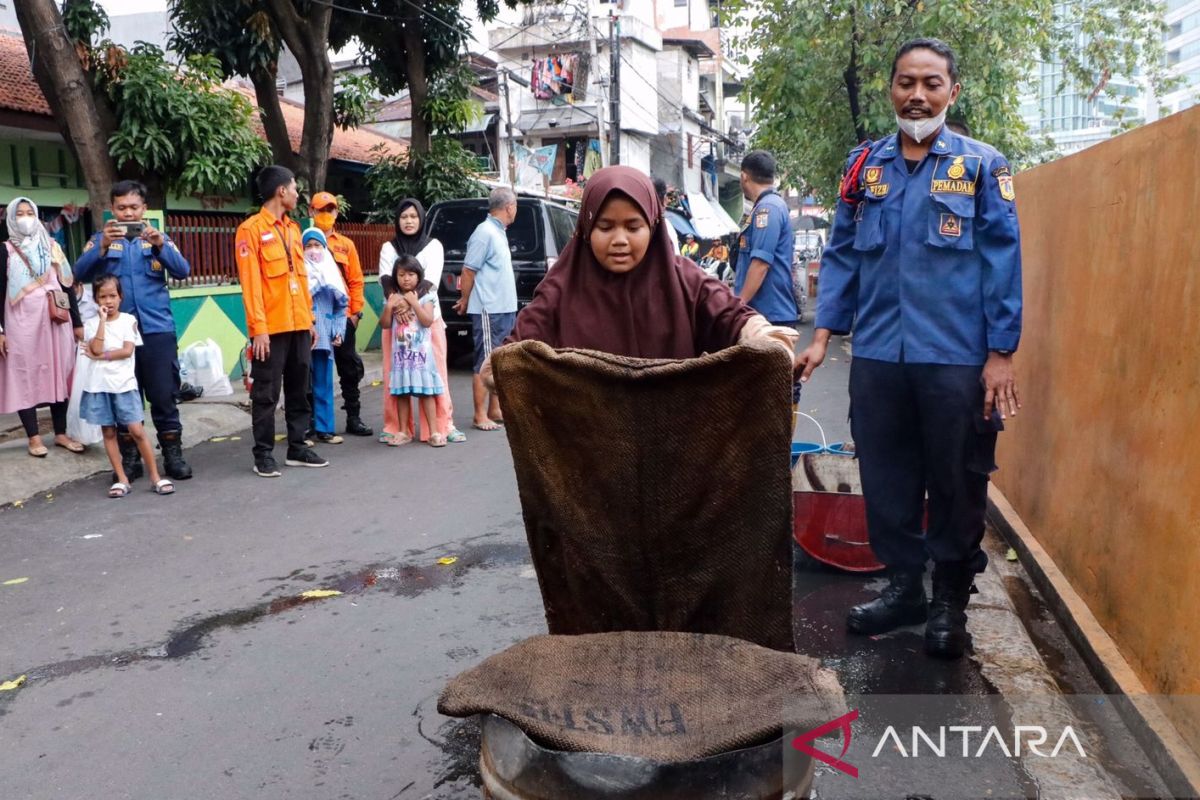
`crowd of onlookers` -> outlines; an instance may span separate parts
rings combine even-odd
[[[183,454],[178,346],[167,281],[188,277],[190,264],[170,238],[146,221],[146,188],[138,182],[125,180],[111,187],[111,218],[89,239],[74,266],[48,234],[31,199],[19,197],[8,203],[0,323],[0,413],[18,413],[27,435],[29,456],[44,458],[48,451],[39,433],[37,408],[48,405],[57,445],[79,454],[87,444],[102,442],[114,470],[108,496],[125,497],[144,473],[158,494],[169,494],[193,473]],[[312,226],[302,230],[293,218],[300,198],[293,173],[281,166],[269,166],[255,178],[263,207],[238,227],[234,248],[247,326],[254,473],[267,478],[281,475],[274,453],[276,410],[283,395],[287,466],[320,468],[328,464],[315,445],[343,443],[335,422],[335,373],[340,384],[347,436],[374,436],[362,418],[361,383],[365,373],[355,337],[365,303],[363,270],[354,242],[337,231],[339,200],[327,191],[314,194],[308,208]],[[395,236],[381,247],[378,274],[385,301],[381,315],[384,381],[380,443],[397,447],[418,439],[436,448],[467,439],[455,426],[447,366],[447,336],[438,296],[444,265],[444,246],[428,231],[423,204],[410,197],[394,211]],[[503,416],[488,368],[491,352],[507,340],[535,337],[554,342],[587,318],[576,314],[544,331],[537,327],[545,302],[535,301],[522,333],[517,321],[518,301],[507,230],[517,217],[517,197],[510,188],[492,190],[487,215],[468,240],[455,312],[471,319],[474,347],[472,428],[488,432],[503,429]],[[584,204],[576,235],[561,256],[582,250],[591,253],[595,274],[578,293],[593,302],[608,297],[607,315],[642,306],[657,293],[644,286],[633,296],[625,278],[617,295],[612,276],[635,272],[638,279],[674,265],[676,241],[664,220],[661,200],[646,176],[632,170],[606,174],[620,177],[613,198],[601,198],[606,209],[621,208],[629,218],[612,223],[594,218],[602,209]],[[743,328],[752,311],[730,291],[696,270],[684,287],[709,305],[745,309],[720,322],[737,322],[738,336],[765,331],[768,321],[759,316]],[[654,247],[632,248],[631,241],[652,229],[664,248],[661,267],[640,268]],[[672,338],[695,339],[688,331],[704,316],[701,308],[675,319]],[[142,422],[148,404],[162,456],[162,475]],[[558,276],[572,272],[562,257],[538,295],[552,297]],[[664,310],[658,305],[642,309],[640,323],[652,327]],[[620,203],[648,187],[650,198],[624,209]],[[606,338],[607,318],[582,339]],[[597,348],[622,353],[630,348],[610,343]]]

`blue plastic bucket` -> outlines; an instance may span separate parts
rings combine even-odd
[[[846,450],[846,442],[836,442],[829,445],[826,451],[831,454],[853,457],[855,453],[853,450]]]
[[[791,466],[795,467],[802,455],[807,454],[820,453],[825,449],[821,444],[809,442],[793,442],[791,445]]]

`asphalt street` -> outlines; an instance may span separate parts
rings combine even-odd
[[[0,694],[0,798],[46,798],[477,798],[478,725],[438,715],[435,699],[449,678],[491,654],[545,629],[537,581],[529,560],[506,435],[471,430],[469,372],[452,375],[458,423],[470,440],[438,450],[420,444],[391,449],[366,438],[321,448],[332,463],[326,470],[285,468],[282,478],[267,481],[252,474],[248,431],[188,451],[197,475],[169,499],[153,496],[142,479],[128,499],[108,500],[106,475],[76,482],[0,509],[0,682],[26,674],[26,685]],[[1031,644],[1014,663],[1008,639],[1029,642],[996,577],[992,586],[1004,625],[978,622],[979,633],[1008,659],[1003,670],[985,652],[957,663],[930,663],[920,651],[919,629],[871,639],[846,640],[841,620],[847,606],[870,597],[878,579],[842,575],[800,564],[795,591],[798,642],[838,672],[848,693],[1007,695],[1006,679],[1045,666]],[[897,768],[850,786],[826,769],[817,776],[818,797],[1023,797],[1042,780],[1019,764],[1000,759],[949,779],[935,770],[917,779]],[[847,352],[840,344],[802,395],[801,408],[822,421],[830,441],[845,439]],[[1135,774],[1103,778],[1092,796],[1155,796],[1157,780],[1133,761]],[[1041,650],[1060,648],[1054,675],[1086,683],[1076,657],[1055,633],[1043,631]],[[367,422],[378,429],[380,387],[366,389]],[[336,590],[342,594],[310,599],[309,590]],[[1032,596],[1025,615],[1041,614]]]

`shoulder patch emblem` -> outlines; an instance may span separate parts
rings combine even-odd
[[[97,245],[95,239],[88,239],[88,240],[84,247],[84,252],[90,251],[92,249]]]
[[[769,212],[765,209],[758,212],[757,211],[754,217],[754,227],[760,229],[768,227],[769,221]]]
[[[879,183],[882,177],[883,168],[880,166],[870,166],[865,168],[864,175],[864,180],[867,186],[871,186]]]
[[[248,243],[243,240],[238,240],[238,255],[242,258],[248,258],[250,255],[250,249]]]
[[[993,170],[991,174],[995,177],[998,177],[1006,175],[1011,175],[1011,170],[1009,165],[1003,165]]]
[[[1007,201],[1011,202],[1015,200],[1015,194],[1013,182],[1013,178],[1009,175],[997,176],[997,180],[1001,197]]]

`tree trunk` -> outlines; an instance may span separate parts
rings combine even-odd
[[[849,60],[843,74],[843,78],[847,89],[852,123],[855,131],[856,142],[863,142],[868,138],[866,130],[861,117],[861,103],[860,99],[861,89],[858,71],[858,35],[856,9],[851,12],[852,24]]]
[[[322,3],[312,3],[308,15],[302,16],[297,13],[291,0],[267,0],[267,9],[283,41],[296,58],[301,69],[305,100],[305,113],[297,172],[310,194],[324,188],[333,133],[333,73],[328,54],[332,6]]]
[[[16,0],[15,8],[35,78],[57,121],[64,139],[78,160],[86,183],[93,219],[98,220],[109,205],[109,192],[116,179],[116,169],[108,147],[108,139],[115,129],[111,109],[98,109],[92,93],[89,80],[81,64],[74,45],[66,36],[60,13],[52,0]]]
[[[429,86],[425,60],[425,51],[422,24],[418,8],[417,13],[408,15],[401,32],[411,109],[411,125],[410,150],[417,155],[428,153],[431,147],[429,126],[425,111],[426,104],[429,94]]]
[[[254,71],[250,76],[255,89],[256,99],[260,109],[260,114],[266,136],[271,149],[274,163],[296,171],[298,167],[297,161],[283,115],[276,85],[276,74],[264,69]]]

